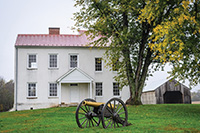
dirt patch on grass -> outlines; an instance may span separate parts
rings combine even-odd
[[[5,130],[1,131],[1,133],[5,133],[14,131],[14,129],[8,129],[10,130]]]
[[[199,133],[200,131],[200,130],[193,128],[182,128],[174,127],[171,125],[169,125],[165,127],[164,130],[169,131],[178,131],[179,130],[180,131],[181,130],[185,132],[196,132],[194,133],[198,132]]]

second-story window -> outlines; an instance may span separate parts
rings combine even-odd
[[[37,68],[37,55],[35,54],[29,54],[28,57],[28,68],[33,68],[31,69]]]
[[[70,68],[73,68],[78,67],[78,55],[70,55]]]
[[[95,58],[95,71],[102,71],[102,58]]]
[[[57,59],[57,54],[50,54],[49,57],[49,68],[57,68],[58,67],[57,62],[58,62]]]

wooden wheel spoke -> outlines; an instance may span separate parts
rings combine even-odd
[[[119,115],[126,113],[125,112],[125,111],[118,114]]]
[[[112,121],[111,125],[111,129],[112,128],[114,121]]]
[[[86,114],[84,113],[80,113],[80,112],[77,114],[84,115]]]
[[[86,113],[88,112],[80,106],[81,109]]]
[[[87,121],[85,127],[86,128],[89,120],[87,118]]]
[[[113,111],[115,114],[115,105],[116,101],[115,103],[116,100],[114,100],[114,104]]]
[[[106,126],[106,128],[109,126],[112,120],[112,118]]]
[[[80,120],[86,118],[85,116],[80,118],[78,119]]]
[[[87,119],[87,117],[81,124],[81,126],[84,124]]]
[[[94,128],[94,124],[92,118],[91,121],[92,125]]]
[[[112,114],[114,113],[112,111],[107,105],[106,109]]]
[[[120,117],[120,119],[125,120],[125,118],[124,117]]]
[[[86,109],[88,113],[89,111],[86,105],[85,104],[85,109]]]
[[[93,118],[92,118],[95,123],[98,124],[98,122]]]
[[[123,126],[123,123],[117,123],[119,124]],[[118,126],[119,126],[119,125],[118,124]]]
[[[119,101],[116,109],[117,111],[119,107]]]
[[[123,107],[122,105],[121,108],[119,110],[118,109],[116,113],[118,114],[119,112]]]
[[[118,127],[119,127],[118,123],[116,123]]]
[[[94,107],[88,106],[89,111],[90,111],[94,110],[92,108]]]
[[[111,117],[107,118],[105,121],[104,119],[105,122],[111,119]]]
[[[111,102],[108,104],[110,104],[110,108],[113,113],[113,110]]]

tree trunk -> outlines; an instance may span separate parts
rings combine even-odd
[[[147,38],[148,32],[149,32],[148,25],[146,29],[144,25],[144,31],[142,35],[143,37],[142,41],[140,45],[140,47],[138,59],[138,65],[135,74],[130,74],[130,72],[134,72],[129,70],[130,68],[130,66],[125,65],[128,67],[129,67],[127,73],[128,81],[130,89],[130,97],[126,102],[126,104],[135,105],[142,105],[141,98],[142,92],[146,78],[148,72],[148,68],[152,61],[151,55],[152,57],[152,52],[149,47],[145,49],[146,46],[145,46]],[[134,75],[136,76],[134,77],[130,77]],[[146,53],[146,56],[144,57],[145,54],[143,53]],[[148,31],[145,31],[146,30]]]
[[[141,98],[142,93],[143,89],[147,74],[149,65],[150,65],[152,61],[151,57],[152,53],[150,49],[148,47],[147,52],[147,54],[145,58],[144,64],[142,69],[142,73],[139,79],[137,80],[129,81],[130,93],[130,97],[126,102],[126,104],[133,105],[142,105]],[[137,83],[137,84],[135,83],[136,81]]]
[[[131,96],[126,102],[126,104],[131,105],[142,105],[141,98],[141,96],[138,92],[137,95],[136,93],[134,97]]]

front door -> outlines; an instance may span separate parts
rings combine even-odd
[[[70,98],[71,102],[71,103],[75,103],[79,102],[79,90],[78,86],[71,86],[70,88],[70,92],[71,96],[70,94],[71,100]]]

